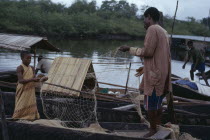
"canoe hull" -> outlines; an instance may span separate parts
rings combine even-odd
[[[195,91],[181,86],[176,84],[172,84],[173,92],[174,95],[177,96],[186,98],[199,100],[210,101],[210,97],[208,96],[203,95]]]

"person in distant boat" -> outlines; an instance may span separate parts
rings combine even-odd
[[[146,30],[146,34],[144,42],[144,48],[137,48],[126,46],[121,46],[119,50],[125,52],[129,50],[130,54],[144,58],[144,66],[143,71],[144,73],[142,81],[140,85],[140,91],[144,93],[145,96],[144,101],[145,108],[147,111],[150,124],[150,131],[143,137],[149,137],[153,135],[157,132],[157,125],[161,124],[162,104],[163,99],[164,95],[172,91],[171,81],[170,76],[171,78],[171,59],[168,34],[166,30],[161,27],[158,23],[160,15],[158,9],[154,8],[155,7],[150,7],[145,11],[144,16],[144,26]]]
[[[40,81],[40,78],[35,77],[35,72],[34,67],[33,67],[29,65],[31,61],[31,55],[30,53],[26,51],[22,51],[20,55],[21,57],[22,63],[21,65],[17,67],[17,71],[18,81],[16,92],[15,101],[15,109],[12,118],[15,119],[21,119],[32,120],[39,119],[40,117],[37,108],[35,93],[35,86],[34,82],[36,82]],[[43,81],[47,80],[47,77],[46,77],[42,79]]]
[[[52,61],[48,59],[43,58],[43,57],[41,54],[38,58],[38,62],[35,72],[37,74],[39,70],[43,73],[48,73],[50,68],[52,64]]]
[[[192,57],[193,61],[193,65],[192,63],[190,73],[191,79],[192,80],[194,80],[194,73],[197,69],[200,73],[201,71],[201,74],[207,86],[209,86],[209,84],[206,77],[205,72],[205,59],[201,51],[194,47],[193,45],[193,41],[189,41],[187,42],[187,46],[188,46],[190,50],[188,52],[188,57],[184,64],[182,68],[185,69],[186,64],[187,64]]]

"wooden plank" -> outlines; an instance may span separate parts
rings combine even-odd
[[[5,87],[13,89],[16,89],[17,83],[12,83],[8,82],[0,81],[0,85],[1,87]]]
[[[174,96],[174,100],[175,99],[188,102],[199,104],[210,104],[210,102],[208,101],[198,100],[185,98],[183,97]]]
[[[57,58],[54,60],[49,72],[48,77],[49,78],[47,82],[52,83],[57,83],[60,77],[59,73],[60,63],[62,60],[62,58],[58,57],[60,58]],[[44,84],[42,88],[42,90],[47,91],[54,91],[59,87],[51,86],[53,85],[48,85]],[[58,73],[56,76],[55,73],[56,73],[58,72]]]
[[[60,57],[57,62],[58,63],[58,67],[56,67],[56,72],[55,70],[54,77],[52,83],[57,84],[55,85],[60,85],[60,83],[62,79],[63,75],[62,72],[63,68],[63,64],[61,63],[65,63],[65,59],[64,59],[61,57]],[[59,92],[61,88],[56,86],[53,86],[51,90],[55,92]]]
[[[175,112],[183,113],[191,115],[202,116],[209,116],[207,115],[197,114],[192,112],[186,111],[179,109],[174,109]],[[163,108],[166,109],[167,108],[164,104]]]
[[[164,139],[168,137],[170,135],[171,131],[167,130],[160,130],[152,136],[149,138],[156,139]]]
[[[58,59],[55,59],[52,64],[50,69],[48,73],[48,78],[47,82],[51,83],[54,77],[53,73],[55,73],[53,72],[57,70],[56,69],[58,66],[58,62],[57,64]],[[50,85],[43,84],[42,89],[44,91],[50,89],[51,89],[52,86]]]
[[[68,65],[68,60],[63,58],[58,59],[61,61],[58,61],[59,65],[58,69],[55,74],[55,77],[53,83],[57,84],[58,85],[63,85],[61,84],[62,80],[63,80],[63,77],[65,77],[66,69],[67,65],[68,67],[67,63]],[[58,93],[62,91],[62,89],[63,88],[54,86],[53,91],[58,92]],[[67,82],[65,81],[63,81],[63,82]]]
[[[143,138],[143,137],[147,132],[148,134],[148,130],[146,129],[142,129],[144,130],[114,130],[115,135],[127,137],[128,139],[128,137],[133,138],[138,138],[136,139],[143,140],[141,139],[146,140],[151,140],[147,138]]]
[[[112,109],[116,110],[125,111],[129,110],[133,108],[135,108],[136,105],[135,104],[131,104],[129,105],[118,107]]]
[[[81,72],[80,71],[81,67],[82,69],[82,60],[78,59],[77,58],[74,64],[72,64],[73,68],[73,70],[71,74],[71,75],[73,78],[71,80],[71,85],[68,86],[71,86],[72,89],[76,89],[81,90],[81,88],[79,88],[78,83],[74,83],[77,81],[80,81],[80,84],[84,84],[82,83],[84,82],[81,83],[81,77],[83,76]],[[71,92],[72,95],[76,95],[78,96],[81,94],[78,92]],[[86,72],[85,76],[87,74]]]
[[[14,69],[13,71],[9,71],[5,69],[6,70],[1,70],[0,73],[0,75],[8,74],[11,75],[11,74],[16,75],[16,71]]]
[[[73,87],[74,83],[76,79],[80,77],[78,76],[77,78],[77,75],[80,65],[81,61],[80,63],[79,59],[73,58],[75,59],[71,59],[69,60],[70,66],[71,71],[67,71],[69,72],[67,73],[69,80],[68,78],[68,83],[67,81],[65,85],[66,87],[70,87],[70,88],[79,90],[81,90],[75,87]],[[80,94],[79,92],[71,91],[66,92],[70,94],[70,95],[74,95],[79,96]]]
[[[78,96],[81,94],[78,92],[69,90],[65,88],[62,88],[62,86],[77,90],[81,90],[86,76],[90,65],[91,64],[91,60],[82,59],[78,58],[62,57],[60,57],[55,59],[49,72],[49,78],[47,82],[52,84],[50,85],[43,84],[45,85],[42,88],[43,91],[48,91],[55,92],[59,94],[69,94],[67,95],[74,94]],[[53,86],[55,85],[61,85],[59,86]]]
[[[70,74],[72,71],[71,67],[72,69],[72,64],[70,60],[70,58],[66,58],[67,62],[65,65],[65,69],[64,67],[65,71],[63,73],[64,75],[60,84],[61,85],[67,86],[68,81],[71,79],[71,75]],[[65,93],[70,93],[70,90],[62,88],[60,92]]]
[[[1,109],[1,117],[2,127],[2,131],[3,139],[5,140],[9,140],[8,130],[6,120],[5,113],[4,104],[3,95],[3,91],[2,93],[0,89],[0,95],[1,101],[0,99]]]
[[[86,76],[90,65],[91,63],[91,61],[83,60],[82,60],[79,68],[77,74],[76,72],[77,77],[76,75],[77,79],[76,77],[74,84],[72,86],[73,89],[76,89],[81,90]]]

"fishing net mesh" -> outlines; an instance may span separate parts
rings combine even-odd
[[[138,67],[143,67],[142,59],[138,59],[140,58],[138,56],[136,61],[134,57],[132,56],[127,52],[120,52],[118,47],[116,50],[111,51],[106,54],[102,55],[102,59],[100,64],[104,64],[102,69],[99,69],[96,73],[97,78],[99,82],[100,83],[100,81],[104,81],[106,83],[112,83],[112,85],[104,84],[105,83],[100,84],[99,85],[104,88],[109,88],[107,89],[111,91],[107,91],[108,94],[115,94],[118,98],[122,97],[126,97],[128,98],[130,102],[129,104],[134,104],[134,108],[135,108],[139,116],[141,121],[149,126],[148,122],[142,114],[141,105],[142,102],[143,104],[144,97],[142,93],[141,95],[139,90],[138,89],[143,76],[136,75],[136,70],[140,68]],[[121,90],[116,92],[112,92],[111,90],[112,88],[123,89]],[[112,76],[110,75],[114,75],[114,77]]]
[[[141,79],[139,77],[135,77],[136,69],[140,66],[142,66],[142,63],[135,63],[128,59],[133,58],[128,53],[124,53],[118,50],[118,47],[115,51],[112,50],[107,53],[100,56],[94,63],[93,61],[94,71],[87,73],[83,86],[81,91],[76,91],[73,89],[66,87],[64,87],[58,83],[58,85],[54,85],[69,91],[69,94],[62,94],[58,92],[52,90],[48,91],[41,91],[40,95],[42,100],[43,110],[44,113],[47,118],[52,120],[53,119],[58,120],[63,127],[80,130],[76,132],[86,136],[90,135],[90,133],[87,134],[86,131],[104,133],[106,132],[106,129],[101,128],[98,122],[97,113],[97,107],[98,109],[97,101],[104,100],[97,93],[104,95],[111,94],[111,98],[115,98],[116,100],[127,97],[128,104],[134,104],[137,111],[139,115],[141,120],[145,120],[142,114],[140,104],[140,100],[143,100],[142,96],[138,90],[139,83]],[[80,92],[80,93],[79,96],[75,96],[71,93]],[[116,90],[110,90],[114,88]]]

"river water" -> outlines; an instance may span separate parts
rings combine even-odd
[[[59,40],[49,39],[49,42],[63,51],[62,53],[48,52],[43,50],[39,50],[37,54],[42,54],[43,56],[48,58],[65,57],[71,57],[87,59],[91,59],[93,63],[94,68],[98,81],[121,85],[125,86],[127,81],[129,66],[129,62],[141,62],[140,57],[131,56],[126,53],[117,52],[114,58],[112,54],[119,46],[124,45],[134,46],[139,47],[143,46],[143,41],[135,40],[129,41],[97,40]],[[17,66],[21,64],[21,60],[18,52],[12,52],[8,50],[4,50],[0,49],[0,71],[15,70]],[[180,51],[172,52],[173,56],[172,65],[172,73],[183,78],[187,77],[190,78],[189,70],[190,72],[191,63],[187,64],[185,69],[183,71],[182,66],[184,62],[179,60],[183,60],[186,52]],[[132,63],[130,72],[128,86],[138,88],[139,83],[141,79],[134,76],[135,70],[143,64],[139,63]],[[102,87],[109,87],[111,86],[105,85],[99,85]],[[109,64],[97,64],[99,63],[111,63]],[[206,71],[210,69],[209,67],[206,67]],[[30,65],[33,65],[33,59]],[[199,82],[204,83],[204,80]],[[126,63],[124,64],[118,64],[119,63]],[[198,81],[198,78],[194,79]],[[117,64],[112,64],[116,62]]]

